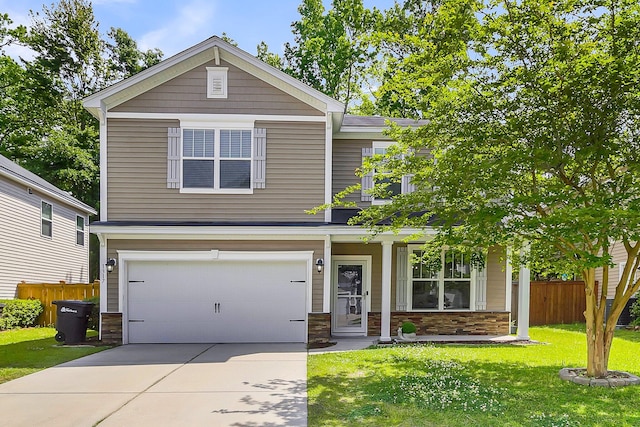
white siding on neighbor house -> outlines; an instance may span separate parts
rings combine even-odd
[[[22,281],[31,282],[87,282],[89,278],[88,268],[89,244],[88,218],[86,214],[78,211],[33,189],[31,195],[25,185],[0,177],[0,298],[14,298],[17,284]],[[49,202],[53,207],[53,238],[41,236],[41,201]],[[76,215],[85,217],[85,246],[76,245]]]

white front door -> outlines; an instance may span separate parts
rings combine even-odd
[[[367,316],[369,308],[370,270],[370,259],[350,256],[334,256],[332,262],[332,335],[343,335],[362,336],[367,334]]]

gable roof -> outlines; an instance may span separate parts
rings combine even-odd
[[[34,188],[54,198],[89,214],[96,214],[95,210],[72,196],[68,193],[55,186],[31,172],[18,165],[4,156],[0,155],[0,175],[22,184],[28,187]]]
[[[217,36],[213,36],[131,77],[121,81],[84,99],[83,104],[94,116],[99,118],[101,110],[107,110],[119,105],[190,70],[213,60],[222,59],[321,111],[341,115],[344,110],[344,104],[316,90],[283,72],[265,63],[254,56],[224,41]]]

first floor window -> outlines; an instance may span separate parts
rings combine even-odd
[[[85,242],[85,221],[84,217],[80,216],[76,216],[76,244],[82,246],[84,246]]]
[[[41,235],[47,237],[52,237],[52,204],[42,201],[41,204]]]
[[[182,188],[223,190],[244,189],[251,189],[252,130],[216,129],[183,129],[182,142],[182,155],[183,169]]]
[[[446,249],[442,251],[439,265],[422,261],[423,251],[415,249],[411,252],[415,262],[410,263],[411,272],[410,277],[411,282],[410,289],[412,303],[410,307],[414,310],[431,310],[470,309],[472,278],[472,270],[469,256],[459,251]]]

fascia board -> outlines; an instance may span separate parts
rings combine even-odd
[[[84,99],[82,105],[97,117],[97,110],[104,106],[112,108],[183,73],[207,62],[215,59],[214,47],[218,47],[221,57],[226,61],[235,65],[308,104],[325,112],[342,112],[345,105],[312,88],[283,72],[265,63],[244,51],[227,43],[216,37],[212,37],[162,62],[131,77],[113,85]]]
[[[370,237],[370,233],[366,229],[350,226],[325,226],[312,228],[289,226],[291,227],[229,226],[126,226],[103,225],[90,225],[90,232],[101,235],[110,239],[144,239],[157,240],[161,239],[208,240],[323,240],[330,235],[332,241],[361,241],[363,237]],[[432,235],[436,233],[431,227],[425,230],[411,229],[404,229],[397,233],[389,232],[381,233],[372,238],[372,242],[389,241],[399,242],[406,238],[419,233],[426,235]]]

